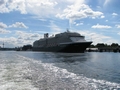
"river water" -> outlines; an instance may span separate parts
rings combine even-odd
[[[44,52],[25,52],[19,51],[21,52],[13,51],[0,51],[0,90],[104,90],[120,90],[120,53],[106,52],[101,52],[103,53],[97,52],[88,52],[76,54],[72,54]]]

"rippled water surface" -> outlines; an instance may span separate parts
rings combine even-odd
[[[28,52],[4,51],[0,51],[0,90],[104,90],[102,89],[109,90],[119,90],[120,88],[120,53],[105,53],[107,52],[102,53],[96,52],[73,54],[58,53],[42,52]]]

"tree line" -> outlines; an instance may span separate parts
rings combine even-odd
[[[113,43],[109,45],[107,44],[101,43],[99,43],[95,45],[91,44],[90,47],[91,48],[97,48],[104,47],[102,48],[107,47],[116,48],[120,47],[120,45],[117,43]]]
[[[32,45],[28,44],[29,45],[24,45],[21,47],[16,47],[15,49],[18,51],[23,51],[32,50]]]

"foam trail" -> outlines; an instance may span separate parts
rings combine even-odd
[[[50,63],[43,63],[40,61],[33,60],[29,58],[21,56],[18,56],[21,58],[25,60],[30,63],[30,68],[28,68],[32,71],[26,74],[27,78],[30,78],[31,79],[33,84],[38,88],[43,90],[101,90],[105,89],[110,90],[116,89],[116,90],[120,89],[120,84],[110,82],[103,80],[98,80],[90,78],[88,78],[84,76],[77,75],[73,73],[69,72],[65,69],[64,69],[54,66],[54,64]]]
[[[22,59],[18,56],[15,55],[10,58],[11,56],[10,57],[4,54],[0,53],[0,57],[1,55],[0,60],[0,90],[40,90],[37,88],[33,86],[35,85],[32,85],[30,80],[24,78],[24,76],[29,70],[29,63]]]

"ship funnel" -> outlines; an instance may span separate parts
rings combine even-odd
[[[70,32],[68,28],[67,27],[67,32]]]
[[[45,35],[44,33],[44,38],[48,38],[49,36],[49,34],[47,32]]]

